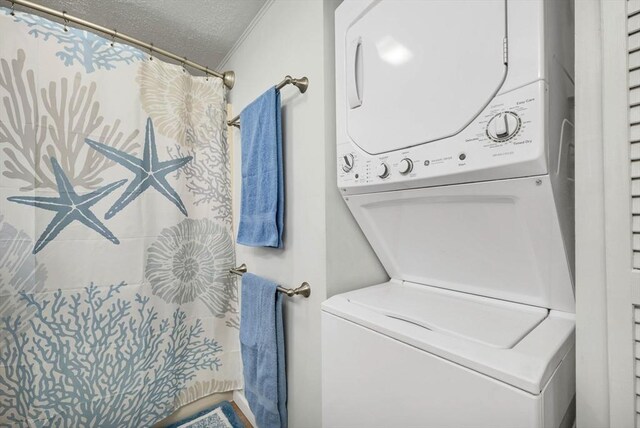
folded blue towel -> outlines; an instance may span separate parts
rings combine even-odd
[[[277,284],[252,274],[246,272],[242,278],[241,305],[240,340],[244,379],[244,392],[259,428],[287,428],[287,395],[284,332],[282,313],[283,294],[277,292]]]
[[[283,248],[282,235],[284,224],[284,192],[280,95],[274,86],[250,104],[241,112],[242,182],[241,211],[238,229],[237,243],[250,246]]]

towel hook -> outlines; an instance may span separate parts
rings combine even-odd
[[[247,267],[245,263],[242,263],[240,266],[232,268],[228,271],[231,273],[234,274],[241,276],[248,271]]]
[[[310,297],[311,291],[311,287],[307,282],[303,282],[300,286],[294,289],[278,287],[278,291],[285,293],[288,297],[292,297],[296,295],[300,295],[306,298]]]

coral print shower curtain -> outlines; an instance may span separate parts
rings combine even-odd
[[[181,405],[211,393],[231,390],[241,386],[238,334],[238,296],[235,280],[227,274],[234,261],[231,227],[230,174],[225,122],[225,91],[220,78],[192,77],[179,66],[166,64],[137,49],[33,15],[0,9],[0,426],[148,427]]]

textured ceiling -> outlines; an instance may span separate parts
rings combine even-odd
[[[267,0],[33,0],[38,3],[113,29],[154,45],[203,65],[215,69]]]

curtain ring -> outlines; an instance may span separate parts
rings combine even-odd
[[[185,58],[184,56],[182,61],[181,62],[182,70],[185,74],[186,73],[185,64],[185,63],[187,60],[186,56]]]
[[[208,67],[205,67],[205,74],[206,72],[205,77],[206,75],[205,80],[208,81],[209,81],[209,72]]]
[[[149,60],[152,61],[153,59],[153,43],[150,43],[149,48]]]
[[[117,33],[117,30],[115,29],[114,28],[111,41],[110,46],[113,47],[114,47],[116,37]]]
[[[11,4],[11,10],[10,15],[14,17],[15,17],[15,2],[12,1]]]
[[[64,32],[68,32],[68,26],[67,28],[68,20],[66,17],[66,11],[64,11],[62,12],[63,18],[63,23],[64,21],[63,28]]]

